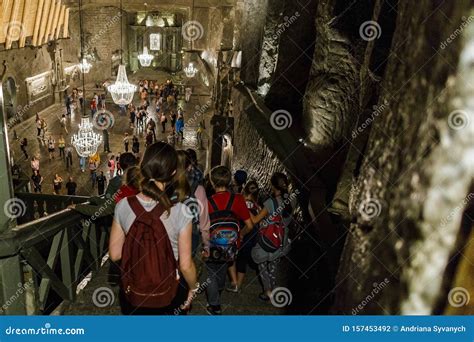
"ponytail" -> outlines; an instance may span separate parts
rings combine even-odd
[[[284,173],[277,172],[272,175],[271,179],[271,183],[273,187],[279,191],[283,200],[283,204],[285,205],[282,215],[285,218],[290,217],[293,211],[290,199],[289,192],[289,182],[287,177]]]
[[[164,207],[166,212],[169,214],[171,209],[173,205],[165,190],[163,192],[156,184],[154,179],[149,179],[143,178],[140,183],[141,192],[145,195],[160,203]]]

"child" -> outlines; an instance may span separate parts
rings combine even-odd
[[[220,295],[225,286],[225,283],[228,265],[234,261],[237,248],[238,240],[250,232],[253,228],[253,224],[244,197],[240,194],[235,194],[229,191],[232,175],[230,170],[224,166],[217,166],[211,170],[210,180],[216,193],[209,198],[209,213],[211,221],[209,242],[210,250],[206,265],[209,279],[211,280],[207,290],[208,304],[206,308],[207,312],[211,315],[221,315],[221,310]],[[245,226],[240,232],[239,222],[244,222]],[[225,230],[225,237],[219,234]],[[203,241],[206,246],[207,241]]]

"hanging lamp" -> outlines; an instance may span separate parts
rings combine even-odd
[[[150,54],[149,55],[148,48],[145,46],[142,54],[138,55],[139,63],[140,61],[141,66],[146,67],[150,66],[152,61],[154,58],[154,56]]]
[[[93,155],[97,152],[99,146],[102,142],[102,136],[99,134],[94,132],[93,126],[85,112],[85,104],[83,104],[81,110],[82,108],[82,116],[81,121],[78,132],[72,136],[71,141],[77,152],[80,157],[89,157]],[[82,26],[82,0],[79,0],[80,25],[81,27],[81,64],[87,65],[91,66],[87,62],[83,57],[84,53],[84,42]],[[85,89],[85,76],[84,74],[91,70],[89,66],[88,71],[80,69],[83,73],[82,78],[82,85],[84,97],[86,96]]]
[[[108,91],[111,95],[114,102],[115,103],[122,106],[130,104],[132,102],[134,94],[137,90],[137,86],[132,84],[128,82],[125,65],[123,63],[123,29],[121,29],[121,48],[120,52],[121,60],[121,64],[119,65],[117,77],[115,83],[107,87]],[[120,10],[123,15],[123,11],[122,0],[120,2]]]
[[[78,67],[81,73],[86,74],[84,73],[89,73],[92,67],[92,66],[87,60],[84,56],[83,45],[84,36],[83,29],[83,28],[82,5],[80,1],[79,7],[80,25],[80,29],[81,49],[81,57],[80,62],[78,65]]]

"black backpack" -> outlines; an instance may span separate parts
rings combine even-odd
[[[226,206],[223,210],[219,209],[212,196],[208,199],[213,211],[209,216],[210,218],[210,254],[209,261],[218,262],[230,262],[235,260],[238,250],[240,224],[239,220],[231,209],[234,201],[235,195],[231,192],[229,200]]]

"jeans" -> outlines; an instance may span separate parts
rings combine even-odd
[[[278,263],[279,259],[277,259],[272,261],[268,261],[258,264],[258,266],[259,272],[263,287],[265,291],[271,291],[276,288],[277,268]]]
[[[92,187],[93,188],[95,187],[97,175],[96,170],[90,170],[91,179]]]
[[[210,281],[208,286],[206,290],[208,303],[213,306],[220,306],[220,298],[221,292],[225,286],[226,277],[227,273],[228,265],[227,263],[220,263],[206,262],[206,266],[208,274],[208,277]]]

